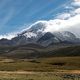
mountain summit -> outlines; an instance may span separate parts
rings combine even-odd
[[[2,44],[7,45],[23,45],[31,43],[39,44],[45,46],[47,46],[53,43],[53,44],[57,43],[55,44],[59,43],[63,43],[65,44],[68,43],[72,44],[76,43],[74,44],[80,43],[80,39],[75,36],[72,32],[66,31],[56,31],[58,30],[54,31],[56,30],[48,31],[47,32],[47,28],[49,28],[49,26],[52,27],[54,27],[50,24],[46,24],[46,22],[44,21],[42,22],[38,22],[30,26],[31,27],[27,29],[19,34],[15,37],[10,40],[5,39],[1,39],[0,41],[0,45],[4,45]]]

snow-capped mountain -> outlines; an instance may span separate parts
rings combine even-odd
[[[20,35],[23,35],[27,37],[27,38],[36,37],[37,37],[38,34],[43,33],[44,29],[45,31],[46,26],[45,22],[41,22],[43,21],[39,22],[41,21],[37,22],[30,26],[31,27],[21,33]]]
[[[64,42],[75,43],[80,43],[80,39],[77,38],[72,32],[66,31],[60,31],[62,30],[58,31],[53,31],[55,30],[51,31],[46,31],[47,28],[49,28],[49,24],[48,26],[47,23],[44,21],[39,22],[41,21],[38,22],[30,26],[31,27],[19,34],[17,35],[19,36],[14,37],[11,41],[15,44],[19,45],[20,44],[21,45],[31,43],[35,43],[43,45],[48,45],[52,43],[59,43],[63,42],[66,43]],[[51,25],[50,23],[51,27],[54,27]]]
[[[75,36],[72,32],[67,31],[63,31],[59,30],[60,31],[56,30],[50,30],[52,31],[48,30],[50,31],[46,30],[51,27],[55,27],[51,25],[53,24],[47,24],[47,22],[45,21],[40,21],[38,22],[37,22],[30,26],[31,27],[27,29],[19,34],[15,37],[10,40],[2,39],[0,40],[0,44],[3,45],[3,44],[6,45],[6,44],[9,45],[24,45],[30,43],[34,43],[39,44],[44,46],[48,46],[50,44],[55,43],[53,44],[58,43],[68,43],[66,42],[71,43],[80,43],[80,39]],[[56,23],[56,24],[60,25],[57,23]],[[51,28],[54,29],[56,28]]]
[[[19,34],[21,36],[22,35],[26,37],[27,38],[36,38],[40,37],[46,33],[49,32],[53,34],[58,37],[61,37],[61,40],[63,36],[65,38],[63,39],[70,38],[72,35],[72,38],[77,37],[72,33],[71,33],[68,31],[62,31],[64,30],[60,31],[62,30],[56,30],[58,29],[54,27],[56,26],[54,26],[50,23],[48,23],[45,21],[39,21],[37,22],[30,26],[31,27]],[[59,27],[59,25],[58,23],[60,22],[56,23]],[[46,30],[49,29],[52,28],[52,30]]]

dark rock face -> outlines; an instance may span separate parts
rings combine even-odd
[[[54,35],[49,32],[45,33],[47,34],[43,34],[45,35],[41,37],[38,41],[39,42],[43,41],[48,40],[55,37]]]
[[[10,46],[19,45],[24,45],[30,43],[35,43],[40,45],[47,46],[51,44],[56,44],[54,43],[58,44],[57,43],[72,44],[80,44],[80,39],[79,38],[75,38],[77,37],[72,33],[67,31],[62,31],[64,32],[57,32],[53,33],[49,32],[44,33],[40,32],[36,33],[38,32],[34,33],[36,34],[36,36],[32,36],[35,34],[30,32],[30,36],[29,38],[28,35],[29,32],[24,32],[18,35],[10,40],[6,39],[1,39],[0,41],[0,45],[12,45]]]
[[[5,39],[4,38],[0,40],[0,45],[11,45],[12,44],[11,40]]]
[[[58,38],[51,33],[49,32],[48,32],[42,36],[37,42],[38,43],[44,46],[47,46],[52,43],[59,43],[60,42]]]

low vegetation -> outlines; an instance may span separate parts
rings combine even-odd
[[[0,46],[0,56],[3,57],[13,58],[22,59],[26,59],[27,58],[28,59],[41,58],[55,57],[59,57],[74,56],[80,56],[80,46],[76,45],[75,46],[71,45],[54,45],[56,46],[52,45],[54,46],[43,47],[39,45],[30,44],[30,45],[16,46],[11,46],[13,47],[7,46],[4,47]]]
[[[79,74],[67,73],[62,73],[54,72],[56,73],[52,72],[0,72],[0,80],[80,80],[80,75]]]
[[[4,47],[0,46],[0,80],[80,80],[80,75],[79,75],[80,73],[73,73],[71,72],[75,70],[80,71],[80,46],[67,46],[63,47],[61,46],[55,47],[55,48],[51,46],[52,47],[45,47],[41,48],[40,46],[34,45],[36,46],[32,45],[34,46],[30,45],[28,46],[24,45],[26,46],[20,46],[14,47],[16,46],[12,47],[6,46]]]
[[[0,71],[36,71],[39,72],[37,71],[42,72],[52,72],[60,70],[80,70],[80,64],[79,60],[80,62],[80,57],[52,57],[48,58],[44,58],[32,59],[5,59],[7,58],[3,59],[5,58],[0,59]]]

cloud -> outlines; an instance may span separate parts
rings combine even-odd
[[[46,30],[45,28],[44,32],[49,32],[62,31],[67,31],[65,30],[70,31],[75,33],[75,29],[77,29],[77,32],[76,33],[80,34],[79,29],[80,31],[80,25],[79,27],[80,23],[80,14],[75,16],[69,18],[69,19],[66,20],[58,19],[53,20],[45,21],[44,22],[46,26]],[[43,21],[42,22],[43,24]],[[72,29],[72,30],[71,31],[71,29]],[[74,30],[74,31],[73,32],[73,30]]]
[[[73,6],[80,6],[80,0],[73,0],[75,1],[71,3]]]
[[[27,29],[34,28],[34,27],[39,30],[38,31],[42,30],[40,31],[44,32],[53,32],[51,33],[58,31],[69,31],[73,33],[78,37],[80,37],[80,14],[77,14],[77,15],[70,17],[67,19],[57,19],[51,20],[45,21],[47,20],[38,21],[31,25],[30,28]],[[41,27],[45,28],[43,29],[39,27]]]
[[[79,8],[75,10],[74,13],[79,14],[80,14],[80,8]]]
[[[70,13],[64,13],[62,14],[57,16],[56,18],[61,19],[67,19],[72,16],[71,15]]]
[[[14,33],[9,33],[5,35],[0,35],[0,39],[5,38],[10,40],[17,35],[17,32],[12,32]]]
[[[45,21],[41,20],[43,21],[38,21],[31,25],[31,27],[35,27],[32,25],[43,24],[45,26],[46,26],[43,32],[49,32],[62,31],[69,31],[73,33],[78,37],[80,37],[80,8],[77,4],[75,5],[79,7],[76,7],[72,6],[72,3],[77,3],[75,2],[79,3],[80,2],[80,0],[79,1],[77,0],[76,0],[72,2],[71,3],[68,7],[67,5],[68,9],[67,7],[68,10],[70,6],[71,9],[71,7],[74,9],[69,10],[71,11],[60,13],[58,16],[57,15],[55,19],[47,20],[49,21],[43,20]],[[66,6],[65,7],[66,9]]]

